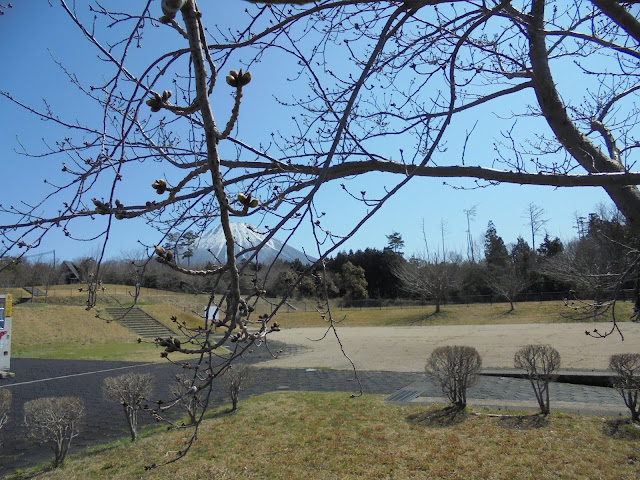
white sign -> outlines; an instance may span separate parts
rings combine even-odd
[[[0,295],[0,375],[6,372],[8,373],[10,368],[11,346],[11,326],[12,304],[12,296],[10,295]]]
[[[207,308],[208,307],[205,307],[204,312],[204,316],[208,321],[217,320],[218,320],[218,312],[219,310],[217,306],[213,305],[212,305]]]

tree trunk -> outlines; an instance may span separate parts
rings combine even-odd
[[[588,139],[577,127],[569,116],[556,88],[549,65],[548,51],[546,47],[544,30],[545,0],[534,0],[532,4],[531,19],[528,28],[533,85],[543,116],[554,133],[557,139],[572,157],[584,168],[590,173],[618,172],[622,173],[626,171],[620,161],[608,156]],[[629,224],[635,232],[640,232],[640,190],[635,186],[607,186],[603,187],[619,209],[625,216]]]
[[[135,442],[137,438],[137,428],[136,430],[137,422],[137,414],[135,410],[131,409],[125,405],[124,407],[127,418],[132,442]]]

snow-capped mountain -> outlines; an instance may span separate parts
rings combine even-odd
[[[213,229],[203,234],[196,240],[192,249],[194,254],[190,259],[190,265],[201,265],[207,262],[222,263],[226,262],[226,244],[222,226],[219,225]],[[277,258],[286,261],[291,261],[298,259],[305,264],[310,263],[310,259],[302,252],[288,245],[283,246],[283,242],[275,238],[271,238],[261,249],[257,258],[260,263],[267,263]],[[245,223],[230,223],[231,229],[236,242],[236,254],[245,249],[257,246],[264,240],[266,234],[257,228]],[[247,259],[254,252],[250,252],[239,259]]]

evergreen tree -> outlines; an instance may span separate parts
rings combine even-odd
[[[194,254],[193,250],[189,249],[185,251],[182,255],[182,258],[187,260],[187,268],[190,268],[190,259]]]
[[[504,267],[507,265],[509,258],[509,254],[502,238],[498,234],[495,226],[492,221],[489,221],[485,235],[484,250],[486,263],[490,267]]]
[[[342,265],[341,272],[336,278],[341,296],[342,296],[352,299],[365,299],[368,297],[367,286],[367,282],[365,278],[365,270],[361,267],[356,266],[348,261]]]
[[[340,252],[334,258],[327,262],[327,269],[333,273],[340,274],[342,267],[346,263],[350,261],[353,265],[364,268],[367,284],[367,289],[369,298],[397,298],[401,293],[401,282],[393,273],[394,265],[405,262],[404,258],[399,254],[394,253],[391,249],[386,248],[382,251],[375,249],[367,248],[366,250],[350,251],[348,253]]]
[[[397,254],[403,255],[402,249],[403,249],[405,243],[400,233],[394,231],[389,235],[386,236],[387,240],[388,240],[388,244],[387,248]]]
[[[537,253],[545,257],[553,257],[563,252],[564,250],[564,246],[561,240],[557,236],[553,240],[550,238],[548,233],[546,233],[543,241],[538,248]]]
[[[535,254],[523,237],[519,236],[516,243],[511,250],[511,258],[516,271],[524,277],[528,278],[532,271],[535,259]]]
[[[561,240],[557,236],[552,240],[547,232],[543,241],[537,250],[537,267],[536,265],[537,276],[536,280],[538,288],[541,292],[564,292],[576,287],[572,283],[564,281],[556,274],[554,273],[557,269],[555,263],[563,263],[563,255],[565,247]]]

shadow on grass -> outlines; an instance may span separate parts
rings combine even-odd
[[[400,320],[393,322],[393,325],[404,326],[418,326],[428,324],[433,320],[440,319],[440,320],[448,318],[447,312],[441,310],[440,312],[433,312],[429,314],[424,315],[420,315],[410,318]]]
[[[55,469],[52,464],[52,462],[45,464],[25,470],[19,469],[12,473],[7,475],[2,478],[13,480],[27,480],[37,478],[41,476],[54,471]]]
[[[517,314],[515,308],[513,310],[509,309],[506,310],[495,315],[496,316],[500,318],[502,318],[514,316]]]
[[[497,424],[502,427],[522,430],[543,428],[549,424],[547,417],[539,414],[534,414],[532,415],[517,415],[500,417]]]
[[[466,411],[462,410],[455,406],[447,406],[447,407],[429,410],[412,414],[406,417],[406,421],[412,425],[428,427],[450,427],[464,422],[467,417]]]
[[[231,415],[235,414],[239,411],[239,407],[234,410],[231,406],[226,407],[220,407],[213,411],[208,411],[205,413],[204,420],[209,420],[227,417]],[[194,425],[186,425],[188,428]]]
[[[602,430],[604,435],[617,439],[634,440],[640,440],[640,426],[633,424],[629,418],[617,418],[615,419],[609,419],[604,421]]]
[[[567,310],[560,313],[560,317],[566,322],[579,322],[583,323],[588,322],[598,322],[609,321],[612,317],[611,309],[609,305],[599,307],[592,305],[587,302],[582,302],[577,301],[573,302],[570,302],[570,306],[566,306]]]

